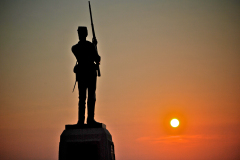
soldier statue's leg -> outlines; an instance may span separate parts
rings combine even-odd
[[[95,76],[93,76],[89,78],[88,85],[88,102],[87,100],[88,114],[87,123],[90,124],[94,124],[99,123],[95,121],[94,118],[95,109],[96,95],[96,85],[97,77]]]
[[[82,81],[78,82],[79,98],[79,102],[78,107],[79,105],[78,114],[78,123],[76,124],[82,125],[80,124],[84,124],[85,116],[85,107],[86,95],[86,91],[87,87],[85,83],[83,82],[85,81]]]

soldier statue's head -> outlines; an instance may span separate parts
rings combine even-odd
[[[86,38],[88,34],[87,27],[83,26],[79,26],[77,32],[78,30],[78,35],[80,40],[86,40]]]

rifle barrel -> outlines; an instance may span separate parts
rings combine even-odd
[[[88,1],[89,5],[89,9],[91,22],[92,31],[93,39],[93,43],[94,41],[97,42],[96,36],[95,35],[94,26],[92,18],[92,14],[91,9],[90,1]],[[100,78],[101,74],[100,71],[99,64],[97,64],[97,74]],[[97,50],[97,44],[93,44],[95,45],[96,52]]]
[[[91,5],[89,0],[88,3],[89,1],[89,6],[90,16],[92,29],[93,39],[97,40],[96,39],[95,32],[94,30],[94,26],[92,18]]]

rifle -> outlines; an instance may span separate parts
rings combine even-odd
[[[90,1],[88,1],[89,3],[89,9],[91,22],[92,34],[93,35],[92,42],[94,45],[97,52],[98,52],[97,49],[97,40],[95,35],[94,26],[92,18],[92,14],[91,9]],[[100,61],[98,62],[97,62],[96,66],[97,64],[97,74],[100,78],[101,75],[99,65],[100,65]]]

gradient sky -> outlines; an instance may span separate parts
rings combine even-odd
[[[92,0],[91,4],[99,53],[102,57],[101,68],[102,77],[98,79],[97,90],[96,120],[105,123],[114,139],[116,160],[235,160],[240,159],[240,122],[239,118],[240,114],[240,2],[236,0],[123,0]],[[72,70],[76,61],[71,51],[71,46],[78,42],[77,31],[77,26],[87,26],[89,30],[89,35],[87,39],[91,41],[90,19],[87,0],[41,0],[37,1],[23,0],[1,0],[0,7],[0,160],[57,160],[60,136],[66,124],[73,124],[77,122],[77,114],[78,92],[71,93],[76,78]],[[180,128],[172,129],[169,125],[170,119],[175,117],[180,119]]]

